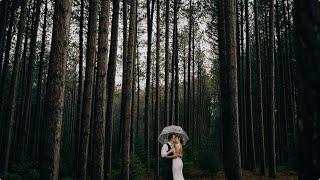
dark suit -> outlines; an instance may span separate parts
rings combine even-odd
[[[172,165],[172,159],[164,158],[163,159],[163,173],[162,171],[163,176],[163,180],[173,180]],[[171,149],[171,147],[167,142],[166,146],[167,144],[168,148],[167,152],[169,152]],[[169,153],[171,154],[168,154],[168,156],[173,155],[173,153]]]

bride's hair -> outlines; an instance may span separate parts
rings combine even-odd
[[[183,145],[183,138],[181,136],[177,136],[181,144]]]

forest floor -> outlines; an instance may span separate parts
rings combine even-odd
[[[277,177],[275,178],[270,178],[266,176],[260,176],[254,172],[248,171],[243,171],[243,180],[275,180],[273,179],[282,180],[297,180],[299,179],[296,172],[295,171],[287,170],[282,170],[277,172]],[[199,172],[195,169],[190,173],[191,175],[191,177],[185,177],[186,180],[226,180],[225,176],[223,171],[219,171],[215,176],[205,176],[197,175]],[[145,179],[149,180],[153,180],[154,179],[153,176],[149,176],[149,177]]]

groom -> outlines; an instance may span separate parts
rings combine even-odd
[[[168,139],[169,142],[165,144],[163,144],[161,151],[161,156],[163,159],[163,180],[173,180],[172,165],[172,157],[168,157],[174,154],[173,153],[172,151],[174,148],[174,144],[175,134],[169,134]]]

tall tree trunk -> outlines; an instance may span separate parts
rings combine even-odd
[[[74,175],[77,175],[77,171],[79,163],[78,164],[79,159],[78,159],[80,147],[80,143],[81,123],[82,108],[83,88],[83,44],[84,38],[83,40],[84,16],[84,9],[85,7],[84,0],[80,0],[80,9],[79,28],[79,64],[78,87],[77,100],[76,119],[74,135],[75,140],[74,143],[74,163]]]
[[[23,138],[26,133],[26,123],[23,118],[27,116],[24,111],[25,99],[25,95],[24,90],[21,90],[26,88],[26,84],[25,80],[27,75],[27,66],[28,62],[27,53],[29,41],[31,26],[30,28],[31,20],[30,16],[28,16],[26,21],[25,33],[24,38],[24,45],[21,58],[23,63],[22,63],[18,73],[19,77],[18,76],[19,82],[17,88],[19,88],[18,97],[18,106],[16,110],[16,116],[15,120],[16,126],[16,131],[13,133],[15,136],[13,147],[13,152],[10,153],[16,153],[18,154],[16,158],[14,159],[24,161],[25,155],[23,152],[23,147],[25,144]],[[31,9],[31,4],[27,9],[27,14],[29,15],[29,13]],[[14,149],[18,149],[15,152]]]
[[[14,33],[15,29],[16,13],[17,8],[18,10],[19,4],[18,2],[13,2],[11,6],[11,8],[9,24],[6,37],[6,42],[5,53],[2,71],[1,70],[0,89],[0,112],[4,112],[5,101],[3,97],[5,92],[4,90],[6,85],[6,82],[9,71],[10,49],[11,51],[12,40]],[[0,115],[0,118],[4,118],[4,114],[6,113],[1,113],[2,117]]]
[[[164,111],[164,122],[165,126],[168,126],[169,124],[169,91],[170,93],[169,88],[169,18],[170,4],[170,0],[166,0],[166,4],[165,23],[165,91],[164,106],[165,104]]]
[[[34,63],[36,59],[36,55],[37,39],[38,29],[40,18],[40,14],[42,1],[40,0],[36,3],[35,7],[35,11],[33,16],[34,16],[31,29],[30,44],[30,48],[28,65],[26,81],[25,100],[24,108],[23,110],[25,115],[26,116],[21,118],[24,122],[24,132],[22,138],[22,143],[26,142],[28,137],[26,132],[30,129],[27,127],[29,115],[31,114],[31,108],[32,84],[34,67]],[[22,149],[23,154],[26,154],[27,148],[25,144]],[[32,127],[33,130],[36,127]]]
[[[159,148],[159,144],[157,140],[157,135],[159,134],[160,124],[160,32],[161,34],[160,27],[160,0],[158,0],[156,1],[157,5],[157,12],[156,17],[157,25],[156,44],[156,83],[155,88],[156,92],[155,105],[155,122],[154,120],[155,126],[155,130],[156,134],[155,141],[155,155],[156,167],[155,165],[156,170],[156,174],[155,175],[157,180],[159,178],[160,174],[159,153],[160,155]]]
[[[62,118],[63,110],[65,82],[65,77],[67,57],[71,11],[72,0],[65,0],[63,1],[56,1],[54,7],[53,26],[53,30],[48,75],[47,87],[45,100],[46,104],[46,111],[42,128],[44,133],[42,141],[41,164],[41,168],[40,175],[41,179],[56,180],[58,179],[59,169],[60,150]]]
[[[113,103],[114,99],[115,83],[116,66],[117,54],[118,35],[119,17],[119,0],[115,0],[113,1],[112,16],[111,35],[109,61],[107,73],[107,93],[106,126],[106,133],[107,131],[106,140],[106,148],[107,146],[106,154],[107,158],[106,159],[106,173],[107,179],[111,180],[112,170],[112,149],[113,127]]]
[[[237,64],[236,41],[236,11],[235,4],[234,0],[229,0],[225,1],[221,0],[219,2],[219,27],[218,31],[219,41],[220,74],[221,92],[221,120],[223,124],[223,154],[224,168],[228,179],[242,179],[239,134],[238,106],[237,104],[238,100],[237,77]]]
[[[138,15],[137,13],[136,28],[136,65],[137,87],[137,101],[136,123],[136,133],[135,138],[138,139],[139,139],[139,134],[140,126],[139,122],[140,118],[140,68],[139,51],[138,34]],[[138,9],[139,3],[138,5],[138,0],[137,1],[137,11],[138,13]]]
[[[237,0],[236,0],[237,22],[237,31],[236,29],[237,37],[237,56],[238,78],[238,96],[239,100],[238,104],[239,112],[239,123],[240,143],[240,147],[241,157],[244,157],[244,143],[243,139],[244,135],[243,134],[244,130],[243,125],[243,120],[242,107],[243,109],[242,102],[242,67],[241,69],[242,64],[241,60],[242,60],[241,56],[242,44],[242,39],[241,39],[243,34],[242,27],[242,15],[243,17],[242,10],[242,4],[239,3],[243,1]],[[242,167],[244,164],[244,158],[241,158]],[[241,6],[241,10],[240,8]]]
[[[136,112],[137,112],[135,107],[136,89],[137,70],[137,28],[138,16],[136,13],[135,25],[134,45],[133,56],[133,70],[132,75],[133,73],[132,93],[132,104],[131,115],[132,113],[131,119],[131,123],[130,148],[131,155],[134,155],[135,151],[135,138],[136,140],[134,129],[134,125],[136,117]],[[138,5],[138,1],[136,0],[136,12],[137,12]]]
[[[239,69],[241,69],[241,97],[240,97],[242,105],[241,112],[243,135],[243,155],[244,169],[248,169],[249,154],[248,151],[248,139],[247,134],[248,136],[247,119],[246,104],[247,100],[246,93],[246,78],[245,74],[247,73],[246,67],[245,50],[244,46],[245,44],[245,40],[244,36],[245,32],[244,30],[245,22],[244,23],[245,17],[244,13],[245,11],[244,0],[240,0],[241,21],[241,48],[241,63]]]
[[[4,160],[2,163],[2,171],[0,172],[6,172],[8,171],[8,167],[12,142],[13,134],[13,127],[15,123],[15,117],[14,117],[16,106],[17,87],[18,83],[18,73],[20,68],[21,54],[23,35],[24,31],[25,31],[27,12],[26,13],[27,9],[28,0],[23,0],[21,5],[20,20],[19,18],[18,28],[18,32],[16,46],[14,56],[13,68],[10,86],[9,98],[8,109],[9,110],[8,115],[9,123],[8,121],[9,126],[8,127],[6,141],[5,145],[6,147],[4,153]]]
[[[319,137],[319,118],[320,106],[318,100],[320,97],[320,85],[319,87],[320,79],[319,77],[320,67],[319,59],[320,55],[320,38],[319,40],[320,32],[319,26],[320,18],[320,5],[319,1],[307,0],[295,0],[294,3],[295,12],[294,17],[295,22],[297,61],[297,84],[299,105],[300,109],[298,109],[301,113],[298,120],[299,128],[299,157],[300,159],[299,174],[300,179],[316,179],[320,177],[319,168],[320,170],[320,158],[319,154],[320,150]]]
[[[191,110],[192,116],[192,139],[194,140],[197,138],[195,138],[196,120],[195,110],[196,98],[195,80],[195,34],[194,27],[194,23],[193,21],[192,28],[192,96],[192,106]],[[194,150],[194,145],[193,148]]]
[[[275,141],[275,65],[274,44],[274,0],[271,0],[269,6],[270,15],[269,36],[270,36],[269,43],[269,79],[268,98],[269,124],[269,175],[271,177],[275,177],[276,175],[276,162]]]
[[[175,124],[175,118],[174,120],[175,116],[174,114],[175,106],[177,104],[174,104],[175,96],[175,65],[174,52],[172,52],[171,65],[171,76],[170,93],[170,107],[169,112],[170,110],[169,115],[169,124],[171,125]],[[173,34],[173,38],[174,40],[174,36]]]
[[[37,86],[36,105],[36,121],[37,121],[35,137],[36,141],[34,145],[33,144],[34,148],[31,154],[34,154],[35,160],[39,160],[39,149],[40,129],[42,127],[40,127],[42,120],[41,105],[43,101],[42,99],[43,79],[43,71],[44,57],[46,49],[46,38],[47,34],[46,31],[47,25],[47,21],[48,5],[47,0],[45,0],[44,18],[43,22],[41,44],[39,59],[38,70]]]
[[[264,125],[263,112],[264,114],[263,107],[263,97],[262,76],[262,65],[261,61],[260,42],[259,22],[258,5],[258,0],[254,0],[254,17],[255,37],[256,55],[256,59],[258,66],[258,114],[257,112],[258,120],[257,126],[258,128],[258,134],[259,132],[258,138],[258,142],[260,150],[259,154],[260,162],[260,175],[265,175],[266,164],[265,163],[265,148],[264,129]]]
[[[190,0],[189,3],[189,24],[188,41],[188,76],[188,81],[187,79],[188,85],[188,91],[187,96],[188,101],[187,110],[187,119],[186,128],[188,133],[191,133],[191,114],[192,116],[191,109],[191,65],[192,49],[191,44],[192,32],[192,0]]]
[[[8,0],[6,0],[1,2],[0,12],[2,15],[0,19],[0,22],[3,22],[2,26],[0,28],[0,60],[0,80],[1,78],[2,69],[3,59],[3,51],[5,47],[5,35],[7,24],[9,12],[8,9],[10,1]]]
[[[125,62],[127,57],[128,38],[127,32],[128,14],[127,16],[128,7],[127,2],[128,4],[128,0],[123,0],[123,6],[122,10],[123,16],[123,44],[122,42],[123,49],[122,56],[123,62]],[[120,131],[119,142],[121,142],[123,138],[122,135],[123,135],[123,131],[122,131],[124,127],[122,126],[124,125],[122,119],[123,121],[123,111],[121,111],[120,114]],[[124,102],[122,99],[124,95],[124,91],[122,91],[121,100],[121,109],[125,108],[124,107]],[[119,146],[119,153],[122,149],[122,143],[120,143]],[[124,63],[123,66],[123,71],[125,71],[126,67],[125,68],[126,63]]]
[[[84,88],[83,99],[82,114],[81,129],[81,133],[79,155],[79,159],[78,178],[82,179],[86,179],[87,175],[87,164],[89,144],[90,128],[91,115],[93,94],[94,76],[95,66],[96,52],[97,30],[98,0],[89,0],[89,10],[88,33],[87,41],[86,64],[85,77]]]
[[[285,122],[287,117],[286,108],[287,104],[285,100],[286,99],[285,76],[285,63],[284,61],[286,57],[285,56],[285,50],[283,44],[283,39],[286,39],[282,36],[281,36],[283,24],[280,17],[280,9],[279,0],[276,0],[275,5],[276,18],[275,21],[277,41],[277,50],[275,58],[277,58],[277,63],[275,63],[275,87],[279,93],[274,94],[279,101],[280,102],[276,104],[276,108],[278,108],[279,112],[276,117],[278,119],[276,122],[276,154],[278,154],[278,156],[276,156],[276,162],[280,164],[281,163],[283,162],[283,146],[284,140],[283,142],[284,133],[283,128],[284,130],[284,120]]]
[[[177,20],[178,12],[178,1],[176,0],[174,0],[174,20],[173,39],[173,62],[176,63],[172,66],[175,67],[175,92],[174,99],[175,97],[174,104],[175,104],[174,109],[174,121],[176,125],[180,125],[179,116],[179,69],[178,64],[179,66],[178,55],[178,24]]]
[[[289,48],[290,50],[288,43],[288,28],[287,24],[288,20],[286,10],[285,4],[285,0],[282,0],[282,8],[284,19],[284,32],[284,41],[285,57],[283,60],[283,70],[284,76],[283,76],[285,81],[284,84],[284,102],[285,108],[284,110],[286,119],[285,117],[282,121],[283,123],[283,142],[281,146],[283,147],[283,160],[285,165],[289,164],[288,163],[288,147],[289,149],[288,142],[288,126],[291,118],[291,114],[290,110],[293,105],[290,100],[291,100],[290,83],[290,67],[289,62],[290,64],[289,55]]]
[[[109,11],[110,7],[109,0],[103,0],[101,3],[101,12],[99,20],[99,27],[98,50],[98,55],[96,79],[95,100],[95,119],[93,136],[93,156],[92,161],[93,165],[92,179],[99,179],[104,180],[104,160],[105,138],[105,128],[106,106],[106,82],[107,78],[106,76],[108,61],[108,49],[109,15]]]
[[[153,8],[154,0],[147,0],[147,32],[148,36],[147,45],[148,46],[147,53],[147,60],[146,79],[145,102],[144,122],[145,123],[144,127],[145,132],[144,134],[145,136],[144,153],[146,153],[147,172],[151,171],[150,170],[150,135],[151,137],[150,128],[150,112],[149,108],[150,102],[149,104],[150,97],[149,99],[151,87],[150,85],[151,71],[151,54],[152,36]],[[153,7],[151,9],[150,5],[151,6]]]
[[[132,93],[132,75],[134,48],[135,42],[136,10],[136,0],[131,0],[130,23],[129,30],[128,45],[128,49],[126,61],[124,61],[126,69],[123,73],[123,87],[122,91],[126,92],[121,94],[125,95],[122,99],[124,105],[122,110],[121,108],[121,110],[123,114],[123,135],[122,164],[122,175],[123,179],[129,180],[130,176],[130,137],[131,123]]]
[[[187,101],[187,70],[186,53],[186,42],[187,41],[183,40],[183,88],[184,96],[183,94],[184,100],[184,110],[183,114],[184,113],[183,117],[184,117],[183,125],[182,125],[185,129],[186,127],[186,125],[188,116],[187,113],[188,115],[187,106],[188,106]]]
[[[246,102],[246,110],[248,126],[248,135],[249,153],[251,157],[249,159],[250,169],[253,170],[256,168],[255,155],[255,147],[254,136],[253,123],[252,94],[252,89],[251,68],[251,60],[250,41],[250,37],[249,16],[249,0],[245,0],[245,9],[246,29],[246,71],[247,69],[246,76],[246,97],[248,98]]]

